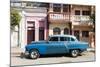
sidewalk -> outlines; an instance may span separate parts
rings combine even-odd
[[[95,48],[88,48],[87,51],[91,52],[95,52]]]
[[[22,51],[23,50],[19,47],[11,47],[11,56],[20,56],[20,55]]]

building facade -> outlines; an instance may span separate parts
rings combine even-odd
[[[70,4],[62,4],[52,3],[38,2],[28,1],[30,2],[26,1],[11,1],[11,8],[16,9],[17,9],[22,17],[22,18],[20,22],[19,33],[18,37],[19,37],[18,43],[20,47],[22,47],[33,41],[47,40],[49,35],[54,35],[58,34],[61,35],[66,34],[64,35],[68,34],[75,35],[78,39],[78,40],[82,41],[86,41],[90,43],[90,45],[88,46],[93,47],[95,46],[91,46],[91,43],[95,41],[91,40],[92,39],[94,39],[93,35],[94,33],[92,31],[94,26],[93,23],[90,18],[90,15],[94,13],[95,11],[95,6],[91,5],[86,5]],[[14,45],[13,43],[12,45]]]

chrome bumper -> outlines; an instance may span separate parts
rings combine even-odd
[[[29,52],[27,51],[25,51],[25,56],[28,56],[29,54]]]

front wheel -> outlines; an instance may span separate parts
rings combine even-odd
[[[77,57],[79,54],[79,50],[74,49],[70,51],[72,52],[70,53],[72,57]]]
[[[29,55],[31,59],[35,59],[39,58],[40,55],[38,51],[36,50],[32,50]]]

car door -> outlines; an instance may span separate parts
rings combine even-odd
[[[73,47],[77,46],[75,45],[75,41],[77,41],[75,38],[71,37],[67,37],[66,36],[65,41],[66,52],[69,52],[70,49],[74,49],[71,47]]]
[[[62,53],[66,53],[68,50],[68,46],[70,43],[70,38],[68,37],[60,37],[60,41],[59,46],[60,44],[60,50]]]
[[[59,37],[51,37],[49,41],[48,40],[47,50],[47,54],[55,54],[59,53],[59,45],[58,47],[59,43]]]

